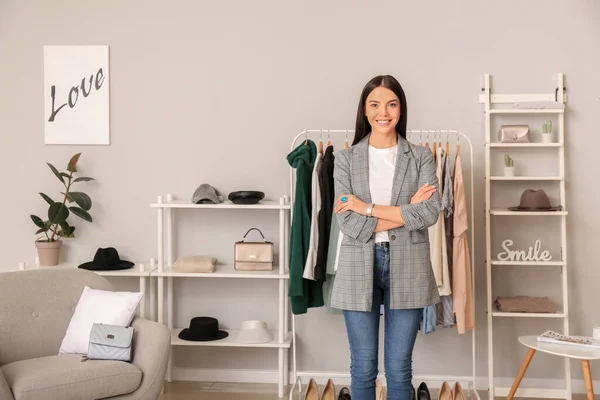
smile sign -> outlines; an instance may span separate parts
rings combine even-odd
[[[110,144],[109,125],[109,79],[108,46],[44,46],[45,144]]]
[[[513,244],[513,240],[507,239],[502,242],[502,247],[505,251],[497,253],[497,259],[500,261],[550,261],[552,258],[548,250],[541,250],[541,242],[539,239],[535,241],[534,246],[529,247],[527,250],[514,250],[510,248]]]

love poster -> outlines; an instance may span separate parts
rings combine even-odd
[[[61,144],[106,145],[110,144],[109,103],[109,53],[108,46],[82,46],[69,45],[65,46],[44,46],[45,144]]]

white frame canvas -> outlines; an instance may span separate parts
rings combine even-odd
[[[109,94],[110,81],[109,72],[109,51],[108,46],[101,45],[81,46],[77,45],[44,46],[45,144],[63,144],[110,145]]]

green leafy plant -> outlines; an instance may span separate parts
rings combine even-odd
[[[508,167],[513,167],[514,165],[514,161],[509,155],[505,155],[504,159],[505,161],[505,166]]]
[[[58,240],[62,237],[69,238],[74,238],[75,227],[68,222],[68,218],[73,214],[86,221],[92,222],[92,218],[89,212],[92,206],[92,200],[88,195],[82,192],[71,191],[72,185],[76,183],[91,181],[95,179],[88,177],[79,177],[75,178],[73,174],[77,172],[77,166],[81,153],[77,153],[70,159],[65,172],[59,172],[52,164],[48,163],[47,164],[54,174],[61,182],[65,187],[65,191],[61,193],[62,197],[62,201],[56,202],[50,197],[43,193],[38,193],[49,205],[47,216],[47,221],[35,215],[30,215],[33,222],[39,229],[34,234],[44,233],[47,239],[38,239],[38,241],[49,242],[54,242]]]
[[[543,124],[542,125],[543,133],[552,133],[552,122],[553,121],[549,120]]]

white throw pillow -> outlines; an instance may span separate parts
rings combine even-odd
[[[87,354],[88,350],[90,333],[94,323],[100,323],[128,327],[134,318],[136,309],[143,296],[142,292],[117,292],[93,289],[87,286],[85,286],[60,347],[59,354]]]

